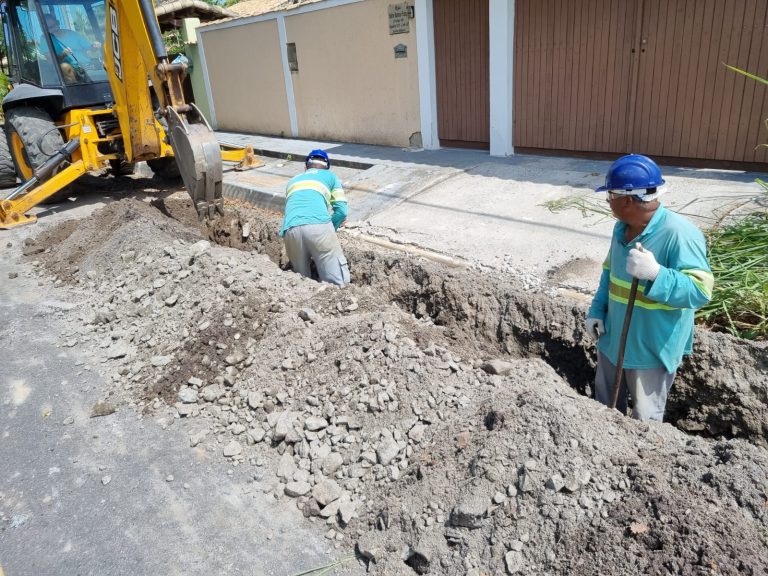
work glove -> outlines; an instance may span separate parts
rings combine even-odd
[[[603,320],[596,318],[587,318],[585,324],[587,332],[593,340],[597,341],[605,332],[604,324]]]
[[[652,252],[647,250],[638,242],[633,249],[630,250],[626,264],[626,272],[630,275],[639,279],[652,281],[656,279],[661,267],[657,262]]]

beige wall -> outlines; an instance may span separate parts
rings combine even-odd
[[[409,34],[389,35],[388,12],[389,0],[369,0],[301,14],[286,16],[287,41],[296,43],[299,71],[292,73],[299,133],[301,137],[398,146],[408,146],[411,135],[420,130],[419,103],[415,21],[411,20]],[[394,59],[394,46],[400,43],[407,45],[408,58]]]
[[[291,136],[290,123],[276,19],[201,33],[203,42],[217,128],[221,130]]]

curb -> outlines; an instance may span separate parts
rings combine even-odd
[[[239,183],[228,182],[225,180],[222,185],[222,195],[226,198],[245,201],[259,208],[272,210],[282,213],[284,210],[285,199],[283,195],[276,195],[257,188]]]
[[[268,149],[253,147],[254,155],[286,160],[294,162],[303,163],[304,154],[292,153]],[[344,167],[361,170],[367,170],[376,164],[352,160],[348,160],[334,157],[332,162],[332,166]],[[242,147],[242,145],[220,141],[221,144],[237,147]]]

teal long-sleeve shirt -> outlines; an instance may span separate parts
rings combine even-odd
[[[604,264],[599,286],[588,313],[589,317],[603,319],[606,331],[599,339],[597,347],[612,363],[617,364],[619,344],[632,278],[626,271],[626,261],[630,250],[639,242],[652,253],[661,267],[657,278],[651,282],[640,281],[625,350],[624,368],[645,369],[664,367],[668,373],[674,372],[684,356],[692,352],[695,310],[708,302],[711,297],[714,282],[706,257],[706,243],[702,233],[688,220],[660,205],[643,232],[629,242],[625,241],[626,224],[618,222],[614,228],[610,250]]]
[[[321,224],[331,221],[336,230],[346,218],[348,213],[348,207],[341,182],[337,175],[329,170],[311,168],[289,180],[286,189],[286,200],[283,223],[280,232],[282,237],[289,228],[307,224]]]

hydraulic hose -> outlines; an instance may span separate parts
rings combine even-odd
[[[162,61],[167,61],[168,57],[155,12],[152,0],[139,0],[139,4],[142,14],[147,32],[155,54],[158,63]]]

